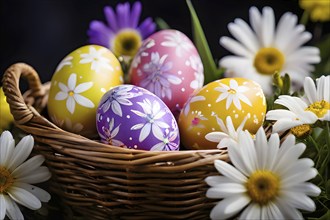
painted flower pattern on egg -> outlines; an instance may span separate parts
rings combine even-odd
[[[60,61],[51,80],[51,84],[47,106],[49,116],[52,122],[64,130],[91,138],[94,138],[98,136],[95,122],[96,108],[105,92],[113,87],[123,83],[123,72],[120,63],[111,51],[104,47],[96,45],[86,45],[71,52]]]
[[[182,109],[184,104],[192,93],[203,86],[204,80],[203,65],[197,50],[189,38],[178,30],[163,30],[154,34],[147,38],[133,60],[129,72],[131,84],[142,87],[150,91],[160,97],[170,109],[176,117]]]
[[[186,40],[188,39],[180,32],[178,31],[175,31],[171,32],[164,32],[164,37],[165,41],[162,42],[161,45],[167,47],[171,47],[175,48],[176,55],[179,57],[182,57],[184,53],[189,53],[192,48],[193,50],[193,46],[190,41]]]
[[[244,130],[246,129],[252,134],[256,134],[255,133],[263,123],[266,111],[266,100],[260,85],[251,80],[242,78],[225,78],[210,83],[205,86],[194,93],[187,102],[184,107],[184,109],[180,114],[178,122],[180,130],[181,138],[183,144],[186,148],[198,150],[201,149],[217,149],[217,144],[206,139],[205,136],[212,132],[228,132],[224,127],[218,124],[225,120],[228,115],[232,120],[230,127],[235,130],[243,126],[244,124]]]
[[[166,62],[167,55],[160,57],[158,53],[152,53],[151,56],[151,62],[144,65],[143,67],[143,71],[149,75],[146,78],[140,82],[142,87],[147,89],[157,95],[158,97],[172,99],[172,92],[169,88],[171,84],[175,84],[176,85],[180,84],[182,81],[181,79],[170,72],[173,66],[172,62]]]
[[[238,82],[234,79],[230,79],[230,81],[229,86],[226,85],[222,83],[218,83],[221,85],[213,90],[219,91],[221,93],[215,102],[219,102],[223,100],[226,100],[226,109],[228,109],[232,103],[233,104],[234,104],[237,109],[241,111],[241,101],[249,105],[249,106],[253,106],[252,105],[249,99],[243,94],[249,90],[249,88],[245,86],[238,86]]]
[[[88,108],[92,108],[94,107],[94,103],[89,99],[79,94],[88,90],[93,86],[93,82],[88,82],[82,83],[76,86],[77,76],[77,74],[73,73],[69,77],[67,85],[64,84],[60,82],[58,85],[61,91],[58,92],[55,97],[55,100],[66,100],[66,106],[68,111],[72,114],[74,113],[76,103]]]
[[[138,149],[156,151],[160,151],[179,150],[180,138],[178,126],[176,121],[173,115],[166,105],[154,94],[140,87],[129,85],[121,85],[109,90],[102,98],[97,111],[97,128],[102,141],[115,146],[119,146],[134,149]],[[118,101],[118,94],[126,100],[126,102]],[[107,103],[115,103],[120,107],[109,107],[113,105]],[[120,115],[116,113],[120,109],[121,113]]]
[[[110,60],[103,56],[104,55],[102,54],[107,52],[107,49],[103,48],[98,49],[98,50],[94,47],[90,47],[89,49],[89,53],[84,53],[80,55],[81,58],[80,63],[83,64],[89,64],[90,62],[91,68],[91,69],[97,71],[95,72],[99,72],[103,69],[102,68],[106,69],[110,71],[114,71],[113,67],[110,64]]]

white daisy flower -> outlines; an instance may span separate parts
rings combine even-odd
[[[103,56],[103,52],[104,54],[106,51],[105,47],[98,50],[97,51],[94,47],[90,47],[89,53],[83,54],[80,55],[81,59],[79,63],[85,64],[86,63],[91,63],[91,70],[96,70],[94,71],[99,72],[103,69],[106,69],[112,71],[114,71],[113,67],[111,66],[110,61],[109,59]]]
[[[218,61],[220,66],[226,68],[227,77],[247,77],[259,83],[262,87],[265,94],[270,95],[272,91],[272,76],[277,70],[282,75],[289,73],[292,80],[299,88],[303,83],[304,77],[308,76],[310,72],[315,68],[310,64],[315,64],[320,62],[319,48],[309,46],[301,46],[312,38],[311,34],[305,31],[304,25],[297,25],[297,16],[289,12],[285,13],[281,18],[275,30],[275,19],[273,9],[269,7],[264,7],[261,14],[256,7],[251,7],[249,12],[251,27],[244,21],[238,18],[234,22],[229,24],[228,28],[230,32],[237,40],[225,36],[220,38],[220,44],[235,55],[227,56]]]
[[[226,118],[226,126],[224,123],[217,115],[213,115],[216,117],[217,122],[221,129],[221,132],[211,132],[207,134],[206,134],[205,138],[210,141],[218,143],[217,148],[221,149],[226,147],[231,143],[229,142],[233,141],[237,142],[238,138],[238,134],[242,131],[244,126],[247,119],[247,117],[245,117],[241,124],[237,127],[236,131],[231,118],[232,117],[228,116]]]
[[[167,40],[161,43],[161,45],[167,47],[171,47],[175,48],[176,54],[177,56],[182,57],[182,56],[184,52],[189,52],[193,47],[191,43],[187,40],[183,34],[178,31],[174,31],[172,32],[168,32],[164,38]]]
[[[305,97],[301,98],[293,97],[286,95],[279,96],[275,103],[286,107],[289,110],[283,109],[279,109],[268,111],[266,115],[266,120],[274,120],[276,121],[273,127],[273,132],[280,132],[285,131],[289,129],[297,136],[302,136],[310,131],[310,125],[314,124],[317,120],[321,120],[330,121],[330,76],[323,76],[317,80],[317,89],[312,79],[308,77],[305,78],[304,89],[305,93]]]
[[[15,148],[15,142],[10,132],[5,130],[1,135],[0,140],[0,219],[4,219],[6,215],[13,220],[24,219],[17,203],[30,209],[35,210],[40,209],[42,205],[42,202],[48,202],[51,197],[49,193],[42,189],[31,184],[47,181],[51,176],[51,175],[47,167],[41,165],[45,160],[42,155],[35,156],[27,160],[34,146],[34,141],[32,136],[24,136]]]
[[[73,57],[72,56],[68,56],[64,58],[58,65],[55,72],[57,72],[63,68],[65,66],[70,66],[72,65],[72,61]]]
[[[214,90],[221,92],[221,93],[217,99],[216,102],[219,102],[225,99],[226,99],[226,109],[228,109],[233,102],[235,106],[235,107],[240,110],[241,110],[241,105],[240,101],[242,101],[247,104],[247,105],[252,106],[251,102],[250,101],[243,93],[247,92],[249,90],[248,87],[244,86],[238,86],[238,84],[236,80],[232,79],[230,81],[230,85],[228,86],[222,83],[218,83],[222,86],[218,87],[217,86]]]
[[[142,107],[143,111],[144,112],[142,112],[135,110],[131,110],[132,112],[141,117],[145,119],[145,123],[140,123],[135,125],[131,127],[131,130],[137,130],[141,129],[139,137],[139,142],[142,142],[144,139],[148,137],[151,131],[154,135],[156,137],[160,137],[163,133],[161,129],[162,128],[164,129],[169,128],[169,125],[161,120],[158,119],[160,119],[166,114],[165,110],[162,110],[158,102],[154,100],[152,103],[149,99],[144,99],[143,102],[136,102]]]
[[[316,86],[313,81],[310,77],[306,77],[305,79],[304,86],[305,96],[303,99],[307,105],[308,105],[307,110],[312,112],[316,114],[319,120],[324,121],[330,121],[330,75],[326,76],[321,76],[320,78],[316,79]]]
[[[84,92],[91,88],[93,86],[93,82],[90,82],[82,83],[76,86],[77,75],[74,73],[72,73],[69,78],[67,84],[69,85],[66,85],[60,82],[58,85],[61,90],[56,94],[55,99],[56,100],[67,100],[66,102],[66,106],[69,112],[72,114],[74,113],[75,107],[76,102],[81,105],[88,108],[94,108],[94,104],[91,100],[79,94],[83,92]]]
[[[238,143],[232,142],[228,148],[228,153],[234,167],[225,161],[215,160],[215,168],[224,176],[211,176],[206,178],[206,183],[212,187],[207,190],[206,197],[214,199],[222,199],[212,210],[210,214],[211,219],[226,219],[234,216],[240,212],[238,219],[303,219],[302,214],[297,210],[302,210],[313,212],[316,208],[315,204],[309,196],[318,196],[321,192],[319,188],[311,183],[305,182],[317,176],[317,171],[313,166],[314,164],[312,160],[308,158],[299,159],[306,147],[303,143],[295,144],[295,136],[289,135],[280,147],[280,139],[277,133],[271,135],[268,141],[264,130],[261,126],[256,135],[256,140],[253,141],[251,135],[246,131],[240,131],[239,136]]]

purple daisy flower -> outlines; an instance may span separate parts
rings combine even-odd
[[[104,46],[108,48],[117,56],[134,56],[138,50],[142,43],[142,40],[146,38],[156,30],[156,25],[150,17],[146,18],[138,27],[138,23],[140,16],[142,7],[140,2],[135,2],[130,11],[130,4],[127,2],[122,4],[118,4],[116,8],[116,14],[114,9],[108,6],[104,7],[104,12],[107,24],[101,21],[97,21],[95,20],[90,23],[89,29],[87,33],[89,37],[89,42],[93,44]]]

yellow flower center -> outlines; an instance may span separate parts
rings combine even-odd
[[[69,96],[73,96],[74,94],[74,92],[73,91],[69,91],[68,95],[69,93]]]
[[[261,48],[256,55],[254,61],[254,65],[256,69],[259,73],[267,75],[271,75],[275,73],[276,71],[280,71],[283,67],[285,61],[284,56],[279,50],[275,48],[270,47],[268,48]]]
[[[14,178],[12,177],[10,172],[5,168],[0,166],[0,192],[1,194],[5,192],[7,188],[8,189],[14,182]]]
[[[230,89],[227,91],[231,94],[236,94],[236,90],[232,89]]]
[[[246,184],[247,192],[252,201],[261,205],[264,205],[271,201],[279,194],[280,182],[280,181],[277,175],[276,175],[270,171],[266,170],[257,170],[250,176]]]
[[[306,124],[302,124],[304,125],[301,125],[294,127],[290,129],[292,134],[296,136],[297,137],[301,138],[305,138],[310,134],[311,134],[312,129],[310,125]]]
[[[310,17],[313,22],[321,21],[322,22],[330,21],[330,10],[329,3],[330,5],[330,0],[300,0],[299,3],[301,8],[302,8],[310,13]]]
[[[117,57],[118,56],[122,55],[129,56],[133,56],[136,54],[142,43],[142,40],[140,35],[137,31],[129,29],[127,29],[120,31],[114,38],[112,44],[113,51]]]
[[[330,111],[330,103],[324,100],[320,101],[315,102],[307,107],[305,110],[310,111],[314,113],[320,118],[324,116],[327,112],[329,109]]]

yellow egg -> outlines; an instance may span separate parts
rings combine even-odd
[[[10,112],[9,104],[7,103],[6,98],[3,91],[2,87],[0,87],[0,133],[9,128],[14,119]]]
[[[123,83],[123,72],[120,63],[110,50],[104,47],[95,45],[88,45],[77,49],[69,54],[59,63],[51,80],[51,86],[49,94],[48,107],[49,118],[58,126],[65,130],[85,136],[90,138],[97,137],[96,122],[96,109],[102,96],[105,92],[114,87]]]
[[[211,142],[205,139],[205,135],[214,131],[222,131],[217,119],[220,119],[224,122],[226,122],[226,117],[231,116],[235,128],[237,128],[246,117],[247,119],[244,128],[253,134],[257,132],[258,128],[263,125],[266,111],[266,100],[260,85],[251,80],[242,78],[226,78],[209,83],[194,93],[186,103],[179,117],[179,124],[181,139],[181,141],[186,148],[191,149],[216,149],[217,143]]]

